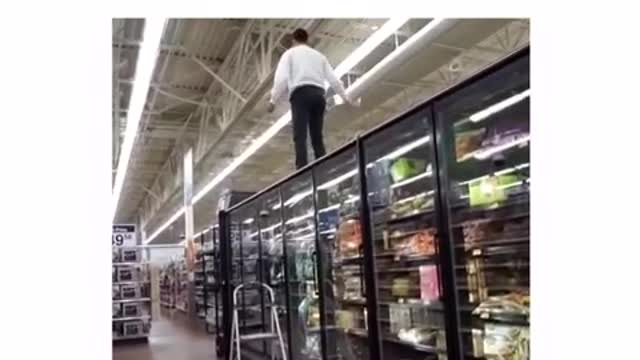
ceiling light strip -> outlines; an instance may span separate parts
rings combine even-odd
[[[200,200],[210,191],[221,182],[230,174],[289,123],[291,119],[291,112],[287,111],[284,115],[277,120],[274,124],[251,143],[247,149],[230,163],[216,176],[195,195],[192,200],[192,204],[196,204]],[[349,71],[376,48],[405,23],[409,19],[390,19],[379,29],[375,32],[362,44],[349,55],[342,63],[336,67],[336,75],[340,77]],[[423,36],[425,31],[429,31],[437,26],[441,21],[441,19],[434,19],[421,30],[409,39],[401,46],[395,50],[382,61],[390,57],[397,56],[399,52],[405,51],[413,41],[411,40],[417,35]],[[164,223],[147,242],[151,241],[171,223]],[[384,67],[376,65],[363,76],[363,77],[370,73],[380,71]],[[349,67],[341,64],[352,64]]]
[[[501,101],[482,110],[470,116],[469,120],[475,123],[483,120],[494,114],[499,112],[529,97],[530,95],[530,89],[527,90]]]
[[[118,206],[120,197],[122,190],[140,121],[143,115],[143,111],[153,74],[160,44],[165,25],[166,19],[161,19],[153,18],[145,20],[143,38],[143,42],[140,47],[135,73],[135,80],[133,87],[127,118],[126,128],[118,162],[116,176],[112,193],[112,221],[114,221]]]

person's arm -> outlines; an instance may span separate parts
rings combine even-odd
[[[351,99],[347,95],[343,84],[341,80],[337,77],[332,67],[326,57],[324,59],[324,74],[326,79],[329,83],[332,89],[342,98],[344,102],[352,103]]]
[[[271,91],[270,103],[274,105],[278,103],[281,99],[286,91],[288,86],[287,81],[288,83],[289,65],[290,59],[289,52],[285,52],[282,56],[277,66],[276,71],[274,77],[274,82],[273,87]]]

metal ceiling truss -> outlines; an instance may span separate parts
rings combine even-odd
[[[227,56],[216,72],[211,65],[192,55],[191,60],[200,65],[214,79],[193,114],[199,123],[199,135],[194,144],[182,142],[175,145],[168,160],[169,163],[181,162],[183,149],[194,146],[194,161],[197,165],[213,150],[234,123],[253,108],[266,92],[273,75],[275,63],[283,51],[280,45],[290,28],[275,25],[283,20],[265,19],[249,19],[244,25]],[[160,200],[150,196],[145,196],[141,208],[141,217],[145,223],[156,215],[166,203],[179,189],[182,177],[177,166],[165,166],[155,179],[150,189],[159,196]],[[291,27],[315,27],[321,20],[285,20],[292,21]],[[191,53],[190,49],[182,48],[185,53]]]

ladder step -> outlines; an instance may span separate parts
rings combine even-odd
[[[253,341],[264,340],[278,339],[278,335],[275,333],[252,333],[254,334],[249,334],[241,335],[240,337],[240,341],[243,342]]]

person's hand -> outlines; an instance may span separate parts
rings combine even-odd
[[[267,107],[267,111],[270,113],[272,113],[275,109],[275,105],[272,103],[270,101]]]

